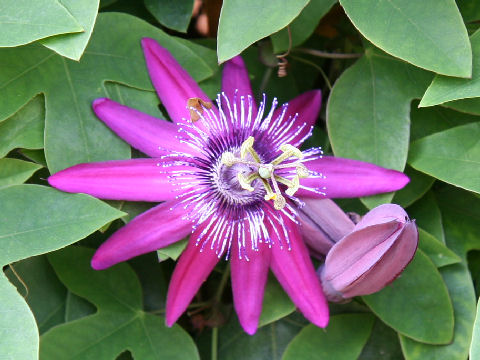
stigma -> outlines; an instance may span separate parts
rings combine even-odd
[[[228,151],[223,153],[221,159],[221,163],[229,168],[235,164],[244,164],[253,169],[251,173],[247,174],[240,172],[237,175],[238,182],[243,189],[251,192],[255,191],[251,184],[253,181],[258,179],[262,183],[266,193],[264,197],[266,201],[273,200],[275,210],[282,210],[286,205],[286,200],[280,189],[279,184],[287,186],[285,193],[289,196],[293,196],[298,190],[300,186],[300,178],[305,178],[309,176],[309,171],[302,162],[304,155],[299,149],[289,144],[284,144],[279,147],[282,153],[269,163],[264,163],[253,147],[254,138],[250,136],[241,144],[240,151],[240,157],[236,157],[234,153]],[[280,169],[295,168],[296,174],[291,180],[278,174]],[[283,162],[293,157],[299,159],[292,162],[285,163]]]

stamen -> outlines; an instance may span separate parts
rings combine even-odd
[[[286,205],[286,200],[281,191],[278,183],[288,186],[285,192],[288,196],[292,196],[297,192],[300,187],[300,178],[308,177],[310,173],[306,167],[301,162],[305,155],[300,150],[289,144],[284,144],[279,147],[282,153],[270,163],[263,163],[260,157],[253,147],[254,139],[251,135],[241,144],[240,151],[240,158],[235,157],[233,153],[229,151],[223,153],[221,159],[221,163],[229,167],[235,164],[244,164],[257,169],[246,177],[241,171],[237,175],[237,179],[241,187],[245,190],[252,192],[256,189],[250,185],[255,179],[260,179],[266,192],[264,196],[265,200],[273,200],[275,210],[282,210]],[[275,170],[294,168],[297,174],[291,179],[275,174]],[[284,164],[279,164],[290,157],[296,157],[300,160]],[[247,154],[250,154],[254,161],[247,160]],[[293,170],[287,170],[286,173],[290,173]]]

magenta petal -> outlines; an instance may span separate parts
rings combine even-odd
[[[85,193],[103,199],[138,201],[149,201],[158,202],[173,199],[180,194],[172,183],[162,167],[162,160],[156,159],[145,159],[118,160],[83,164],[76,165],[56,173],[48,178],[50,185],[63,191],[75,193]],[[189,168],[182,166],[168,166],[169,170],[182,170]]]
[[[303,189],[299,190],[296,195],[300,197],[316,197],[339,198],[369,196],[381,193],[396,191],[402,188],[409,182],[409,178],[404,174],[398,171],[387,169],[370,163],[354,160],[328,156],[324,156],[323,158],[305,163],[309,170],[323,174],[324,179],[312,177],[301,179],[300,185],[315,188],[325,188],[326,197]]]
[[[182,118],[190,119],[190,114],[187,108],[187,102],[189,98],[199,98],[207,102],[211,102],[209,98],[201,89],[195,81],[170,53],[170,52],[158,44],[155,40],[148,38],[142,38],[142,44],[147,66],[152,82],[161,100],[174,123],[183,122]]]
[[[321,105],[321,90],[312,90],[301,94],[288,102],[288,108],[284,117],[284,121],[289,121],[289,117],[294,117],[298,112],[298,115],[293,124],[285,134],[281,138],[279,144],[288,143],[298,148],[302,144],[306,137],[310,132],[316,121],[317,120]],[[274,118],[280,115],[282,111],[281,107],[274,112]]]
[[[272,256],[271,267],[274,274],[294,303],[308,320],[319,327],[326,327],[329,319],[329,313],[328,306],[321,287],[319,278],[317,276],[306,247],[302,240],[297,226],[288,220],[284,220],[288,223],[288,230],[291,250],[287,249],[285,239],[281,239],[280,242],[284,245],[283,249],[279,246],[279,240],[275,231],[270,232],[275,243],[272,247]]]
[[[247,252],[248,260],[244,257],[240,258],[238,254],[238,245],[235,240],[232,246],[231,269],[231,276],[234,305],[240,323],[242,327],[248,334],[253,335],[256,331],[258,327],[258,322],[261,314],[264,292],[267,279],[270,262],[271,252],[267,245],[263,244],[259,244],[259,251],[254,251],[248,248]],[[246,242],[249,243],[249,238]]]
[[[250,96],[254,99],[254,95],[252,90],[247,68],[241,56],[236,56],[224,64],[222,78],[222,90],[232,102],[237,89],[237,106],[240,106],[240,96]],[[257,110],[255,100],[252,100],[252,111],[255,116]]]
[[[408,222],[399,234],[396,234],[395,242],[384,256],[372,267],[366,272],[357,281],[347,288],[343,293],[345,297],[352,297],[358,294],[367,295],[379,291],[398,277],[398,276],[412,260],[418,245],[418,231],[414,222]]]
[[[158,157],[165,154],[165,151],[160,150],[159,147],[168,150],[172,150],[184,152],[191,152],[185,145],[180,143],[177,139],[177,125],[157,118],[120,104],[112,100],[105,98],[98,98],[93,103],[93,109],[97,116],[119,136],[127,142],[133,147],[152,157]]]
[[[192,228],[191,221],[181,219],[185,212],[182,206],[175,206],[176,201],[171,201],[160,204],[136,217],[126,225],[113,234],[107,241],[102,244],[96,252],[91,262],[92,267],[97,270],[102,270],[120,262],[125,261],[136,256],[150,252],[164,247],[182,239],[190,233]]]
[[[166,313],[166,322],[167,326],[172,326],[186,309],[190,302],[219,260],[219,255],[207,245],[201,252],[201,246],[196,246],[196,241],[203,229],[203,227],[196,230],[190,239],[186,248],[180,257],[172,276],[169,287],[167,296]]]
[[[336,301],[360,295],[366,295],[378,291],[397,277],[411,260],[415,253],[418,242],[418,233],[414,222],[409,220],[406,213],[400,206],[392,204],[384,204],[372,210],[357,224],[352,232],[335,244],[327,255],[324,267],[321,271],[322,284],[326,293],[332,301]]]

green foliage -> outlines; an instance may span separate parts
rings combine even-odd
[[[474,284],[478,287],[478,260],[467,252],[480,250],[480,8],[478,0],[370,0],[223,1],[220,18],[215,18],[215,1],[204,2],[200,10],[212,26],[219,20],[217,39],[199,39],[197,15],[192,15],[194,0],[34,0],[4,0],[0,6],[0,260],[0,358],[20,360],[90,359],[101,360],[126,359],[264,359],[457,360],[480,359],[479,313]],[[413,261],[395,281],[379,292],[340,304],[330,303],[331,320],[326,329],[317,328],[304,319],[271,273],[266,286],[259,326],[253,337],[244,332],[234,311],[229,279],[221,276],[227,264],[222,260],[195,296],[188,310],[171,329],[165,326],[166,293],[176,261],[189,241],[188,237],[161,250],[136,258],[104,271],[93,271],[89,264],[95,249],[134,217],[156,205],[152,203],[116,201],[106,203],[83,194],[65,194],[46,185],[49,174],[79,163],[146,156],[123,142],[94,115],[90,105],[95,98],[106,97],[161,119],[170,120],[150,82],[140,43],[142,37],[152,37],[169,50],[213,100],[221,87],[220,63],[242,53],[257,101],[266,93],[268,103],[276,96],[281,104],[310,89],[322,89],[322,108],[312,135],[302,148],[321,146],[327,154],[366,161],[407,173],[411,183],[395,193],[338,201],[345,210],[361,214],[383,202],[401,204],[419,228],[419,249]],[[278,55],[288,52],[285,77],[278,77]],[[324,260],[315,258],[316,269]],[[81,246],[67,246],[81,240]]]
[[[168,28],[185,33],[189,24],[193,9],[194,4],[194,0],[178,0],[174,2],[167,0],[144,0],[145,6],[160,23]]]
[[[377,293],[362,297],[365,302],[380,319],[403,335],[421,342],[436,344],[446,344],[451,341],[453,334],[454,318],[452,304],[446,286],[434,264],[422,251],[418,250],[415,257],[398,279]]]
[[[478,180],[480,177],[480,144],[478,140],[480,137],[480,122],[478,122],[457,127],[434,134],[416,141],[411,146],[409,158],[409,164],[418,170],[444,181],[459,187],[480,193],[480,183]]]
[[[0,190],[0,212],[2,216],[0,220],[0,264],[5,265],[29,257],[58,249],[81,239],[107,222],[119,217],[123,214],[98,200],[85,195],[70,195],[62,193],[54,189],[35,185],[18,185],[5,188]],[[34,359],[38,351],[38,334],[33,316],[23,299],[2,274],[0,278],[2,313],[5,315],[0,318],[0,356],[5,358],[26,359]],[[45,216],[45,209],[48,209],[48,217]]]
[[[26,44],[36,40],[59,34],[84,32],[83,28],[64,6],[57,0],[41,0],[32,2],[28,0],[7,0],[2,2],[2,14],[0,20],[0,47],[11,47]]]
[[[331,317],[327,332],[313,325],[309,325],[302,329],[300,333],[291,341],[282,358],[283,360],[304,359],[314,360],[329,359],[347,360],[358,358],[369,336],[373,326],[374,318],[371,314],[344,314]]]
[[[293,19],[299,15],[301,11],[309,2],[309,0],[284,0],[272,2],[260,2],[253,0],[238,1],[232,0],[224,0],[219,21],[217,50],[219,63],[226,61],[241,53],[242,51],[255,42],[265,37],[278,31],[290,23]]]
[[[198,354],[193,342],[186,332],[176,325],[171,329],[167,328],[162,317],[143,312],[142,305],[141,286],[134,272],[125,263],[100,273],[90,268],[90,261],[93,251],[89,249],[70,247],[49,255],[49,260],[61,280],[69,290],[93,303],[98,308],[95,314],[55,327],[43,335],[41,339],[40,356],[46,359],[87,359],[114,358],[127,349],[138,359],[198,359]]]
[[[472,52],[466,29],[454,0],[425,0],[417,2],[412,2],[408,0],[393,1],[389,0],[377,0],[365,2],[360,2],[353,0],[340,0],[341,5],[357,29],[371,42],[388,53],[407,61],[419,67],[449,76],[470,77],[472,73]],[[438,26],[439,18],[442,25]]]

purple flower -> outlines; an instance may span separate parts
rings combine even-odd
[[[393,204],[383,204],[370,211],[349,231],[341,239],[333,240],[334,244],[328,252],[325,263],[319,270],[323,289],[329,301],[338,302],[357,296],[371,294],[380,290],[397,278],[414,257],[418,243],[418,232],[414,221],[410,221],[406,213],[400,206]],[[330,239],[336,238],[334,234]],[[321,200],[322,203],[329,200]],[[324,209],[324,204],[320,205]]]
[[[309,135],[320,110],[321,93],[316,89],[303,94],[277,109],[277,100],[267,111],[265,96],[259,106],[255,103],[246,68],[242,59],[237,57],[226,63],[223,69],[222,93],[218,95],[215,107],[195,82],[167,51],[151,39],[143,39],[142,43],[148,68],[153,84],[173,123],[155,118],[107,99],[96,99],[93,105],[95,113],[116,133],[135,148],[152,158],[82,164],[61,171],[48,178],[51,185],[64,191],[85,193],[104,199],[163,202],[140,215],[110,237],[97,251],[92,260],[92,268],[103,269],[141,254],[165,247],[192,233],[174,271],[168,291],[166,315],[167,325],[171,326],[184,311],[195,294],[222,256],[231,257],[231,277],[235,308],[241,324],[247,333],[254,334],[257,328],[269,267],[306,319],[323,328],[328,324],[328,307],[306,247],[301,238],[296,218],[298,205],[302,204],[301,198],[354,197],[398,190],[408,182],[408,178],[401,173],[358,161],[322,156],[321,149],[297,150]]]

